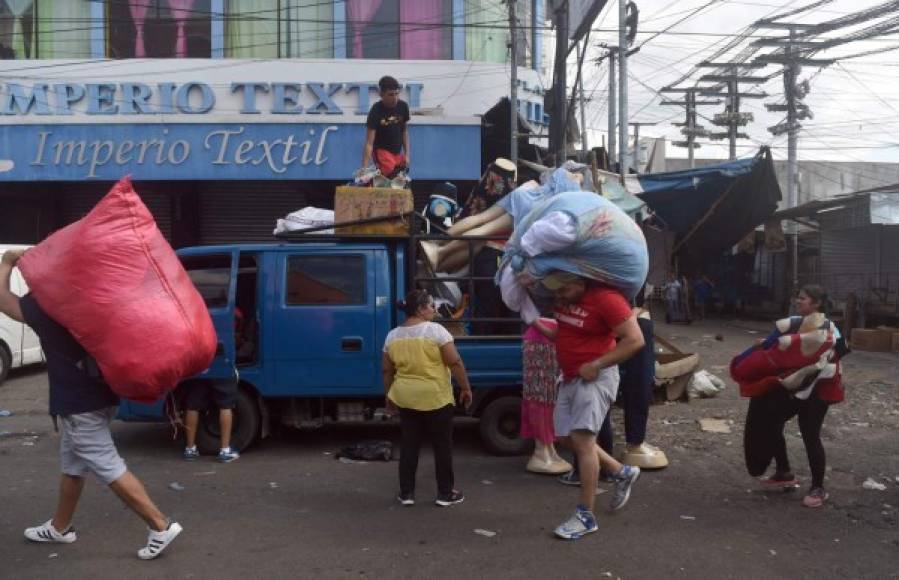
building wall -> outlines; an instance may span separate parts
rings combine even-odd
[[[827,199],[834,196],[899,183],[899,163],[811,161],[799,161],[800,184],[799,199],[800,204],[816,200]],[[783,194],[786,199],[786,161],[775,160],[775,171]],[[675,171],[689,169],[687,159],[676,159],[668,158],[666,162],[666,171]],[[694,163],[698,167],[722,163],[724,160],[708,159],[699,159]],[[780,209],[785,209],[785,199],[780,203]]]

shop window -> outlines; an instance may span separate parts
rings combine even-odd
[[[356,305],[365,303],[365,258],[360,255],[331,256],[292,256],[288,258],[286,300],[286,305]]]
[[[211,31],[210,0],[116,0],[107,4],[109,56],[114,58],[211,58]]]
[[[85,58],[90,56],[90,0],[0,0],[0,59],[11,59]]]
[[[349,58],[414,59],[452,59],[452,0],[346,0],[347,26],[347,54]]]
[[[329,58],[333,57],[333,5],[329,2],[310,2],[306,0],[227,0],[225,19],[225,56],[231,58],[276,58],[280,57]]]
[[[465,10],[464,15],[466,25],[466,60],[502,63],[509,62],[509,18],[507,5],[493,0],[465,0],[464,5]],[[518,20],[517,37],[517,59],[519,66],[528,67],[533,65],[532,53],[533,23],[533,0],[516,0],[516,15]]]
[[[4,59],[25,59],[36,58],[36,52],[34,28],[35,21],[34,16],[35,8],[33,0],[1,0],[0,5],[0,56]]]

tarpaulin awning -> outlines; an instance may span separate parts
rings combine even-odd
[[[676,250],[695,261],[711,254],[718,254],[731,247],[774,213],[781,198],[781,191],[777,181],[770,150],[764,146],[754,157],[726,162],[721,164],[681,171],[631,176],[625,180],[628,191],[640,197],[667,227],[678,235]]]

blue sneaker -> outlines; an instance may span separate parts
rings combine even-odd
[[[233,461],[239,458],[239,453],[231,447],[221,449],[217,457],[217,461],[223,463],[228,463]]]
[[[200,454],[196,446],[191,447],[187,447],[184,449],[183,456],[184,460],[189,461],[195,461],[200,458]]]
[[[628,502],[631,491],[634,484],[640,476],[640,471],[639,467],[627,465],[623,465],[622,469],[618,474],[614,476],[614,492],[610,502],[610,509],[614,511],[622,508]]]
[[[597,531],[598,527],[595,516],[581,506],[578,506],[574,514],[566,521],[557,527],[554,532],[557,537],[569,540],[575,540],[579,539],[587,534]]]

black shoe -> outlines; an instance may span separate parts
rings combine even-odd
[[[398,493],[396,498],[399,503],[405,507],[410,507],[414,505],[415,501],[414,494],[408,494]]]
[[[443,494],[439,495],[435,501],[436,505],[443,507],[447,507],[456,504],[460,503],[464,501],[464,494],[458,490],[454,490],[447,494]]]

